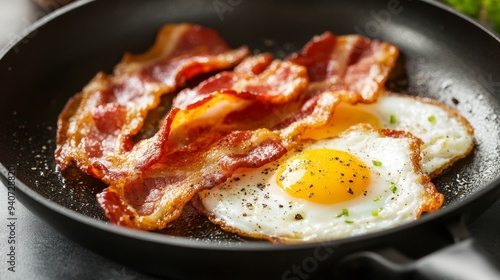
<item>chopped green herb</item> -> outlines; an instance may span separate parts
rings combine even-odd
[[[379,197],[376,197],[372,200],[375,202],[380,201],[381,197],[382,196],[377,196]]]
[[[395,115],[390,115],[390,122],[391,124],[395,124],[397,121],[397,120]]]
[[[393,183],[392,182],[390,188],[391,192],[395,193],[397,190],[397,188],[395,184]]]
[[[335,217],[339,218],[343,216],[347,216],[349,215],[348,210],[349,209],[344,209],[343,208],[342,213],[339,214]]]
[[[382,162],[376,160],[372,160],[373,165],[376,166],[382,166]]]
[[[344,216],[348,216],[349,215],[348,210],[349,209],[344,209],[343,208],[342,213]]]
[[[428,121],[432,123],[435,123],[436,121],[436,117],[433,115],[432,115],[428,117]]]
[[[353,222],[352,220],[345,220],[345,223],[350,224],[354,223]]]
[[[372,216],[377,217],[379,215],[379,211],[377,210],[372,210]]]

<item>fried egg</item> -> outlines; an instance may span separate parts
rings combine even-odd
[[[452,108],[432,99],[389,93],[380,96],[376,102],[368,104],[355,104],[341,103],[336,109],[331,121],[326,126],[312,129],[305,134],[303,138],[315,139],[315,140],[333,137],[345,130],[352,125],[359,123],[367,123],[377,127],[387,128],[409,132],[421,139],[424,143],[421,150],[421,162],[422,170],[433,178],[455,162],[469,154],[473,148],[474,144],[473,128],[465,118]]]
[[[334,138],[304,142],[298,149],[289,152],[278,160],[256,169],[243,168],[238,170],[223,184],[211,189],[199,193],[193,204],[213,222],[221,225],[224,229],[241,235],[265,239],[276,242],[299,242],[322,241],[364,234],[389,228],[415,220],[424,212],[436,211],[442,205],[443,197],[430,181],[430,177],[422,172],[419,165],[421,140],[401,131],[377,129],[365,124],[352,127]]]

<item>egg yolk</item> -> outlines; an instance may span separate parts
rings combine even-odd
[[[370,124],[375,127],[380,127],[380,123],[378,119],[371,113],[358,108],[354,105],[346,104],[340,104],[335,110],[334,114],[331,119],[331,121],[324,126],[311,129],[305,132],[303,137],[306,139],[312,139],[316,140],[334,137],[335,136],[344,131],[353,125],[361,123],[366,123]]]
[[[332,204],[347,201],[357,197],[365,192],[369,186],[370,174],[369,168],[360,160],[356,157],[349,153],[342,151],[324,148],[304,151],[290,158],[283,164],[281,164],[277,172],[276,182],[278,186],[292,196],[298,198],[321,204]]]

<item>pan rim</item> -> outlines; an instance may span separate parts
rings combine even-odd
[[[96,0],[80,0],[71,3],[60,8],[44,16],[33,23],[21,31],[21,34],[25,34],[25,36],[20,36],[15,39],[10,41],[0,49],[0,60],[7,54],[9,53],[12,48],[20,42],[25,39],[25,37],[42,26],[58,17],[62,16],[82,6],[85,6],[93,2],[96,2]],[[495,39],[500,43],[500,34],[496,33],[490,29],[481,24],[475,20],[465,15],[442,3],[436,1],[430,0],[420,0],[420,1],[443,10],[468,22]]]
[[[51,201],[32,189],[22,181],[16,179],[16,187],[25,194],[50,210],[83,224],[111,233],[143,241],[172,246],[187,247],[206,250],[237,251],[259,251],[292,250],[308,248],[312,248],[320,244],[324,246],[332,246],[348,244],[377,238],[381,236],[393,234],[400,231],[417,227],[430,222],[439,220],[456,214],[457,210],[471,204],[478,199],[493,192],[500,187],[500,175],[483,188],[469,195],[464,199],[447,207],[409,223],[377,232],[350,237],[324,242],[317,242],[297,244],[274,244],[266,242],[254,242],[232,243],[228,245],[212,242],[190,239],[186,237],[176,237],[154,232],[146,232],[113,225],[109,223],[95,219]],[[82,6],[87,5],[97,0],[83,0],[74,2],[55,11],[43,17],[22,31],[26,36],[56,18],[64,15]],[[500,36],[476,21],[462,14],[443,4],[430,0],[422,0],[420,1],[459,17],[494,39],[500,44]],[[26,37],[18,37],[5,45],[0,51],[0,60],[11,51],[14,46]],[[4,181],[7,177],[7,167],[0,161],[0,175]]]

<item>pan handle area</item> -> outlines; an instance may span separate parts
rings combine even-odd
[[[380,279],[397,280],[401,279],[464,280],[474,279],[489,280],[496,280],[500,279],[500,266],[486,250],[472,237],[468,236],[467,228],[463,222],[449,224],[449,229],[454,239],[454,243],[416,260],[409,257],[392,247],[387,247],[371,251],[365,251],[354,253],[344,257],[338,262],[333,271],[336,279]]]

